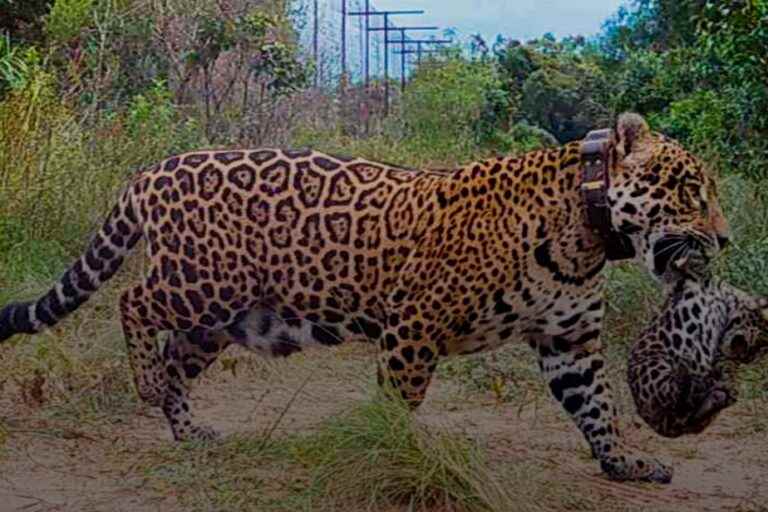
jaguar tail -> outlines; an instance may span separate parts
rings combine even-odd
[[[122,194],[118,203],[109,215],[99,231],[92,239],[83,255],[71,266],[48,292],[36,301],[9,304],[0,310],[0,343],[18,334],[33,334],[54,325],[89,299],[91,295],[97,291],[99,287],[113,276],[123,263],[124,258],[141,238],[141,226],[132,203],[132,195],[130,187]]]

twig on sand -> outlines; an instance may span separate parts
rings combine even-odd
[[[265,432],[263,439],[259,447],[259,451],[263,450],[271,439],[271,437],[280,424],[287,413],[300,394],[304,389],[312,377],[313,377],[314,371],[310,371],[304,379],[299,387],[296,389],[284,408],[276,419]]]

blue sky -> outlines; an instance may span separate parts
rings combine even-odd
[[[592,35],[599,31],[604,20],[617,11],[623,0],[371,0],[377,10],[422,9],[426,11],[426,15],[416,16],[400,16],[392,20],[400,26],[415,25],[433,25],[447,28],[454,27],[463,35],[481,33],[491,44],[499,32],[509,37],[523,40],[539,36],[549,31],[560,37],[579,34]]]

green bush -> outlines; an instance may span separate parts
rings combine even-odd
[[[638,0],[608,24],[601,41],[603,65],[612,75],[611,103],[614,110],[636,110],[649,116],[654,125],[700,152],[725,174],[737,173],[758,180],[765,179],[768,160],[768,46],[768,3],[762,0],[746,2],[685,2]]]
[[[95,4],[95,0],[55,0],[46,19],[45,28],[46,35],[53,44],[64,43],[79,35],[81,31],[91,20],[92,11]]]
[[[475,129],[484,110],[489,91],[498,87],[498,81],[494,69],[489,63],[469,60],[456,55],[441,60],[432,60],[418,68],[403,98],[401,112],[403,135],[414,150],[435,160],[448,159],[467,161],[467,156],[477,152],[480,141]]]
[[[67,179],[63,176],[53,176],[52,167],[62,162],[57,158],[68,158],[64,153],[77,144],[80,132],[72,113],[56,96],[55,77],[40,67],[35,67],[28,75],[24,83],[10,93],[0,105],[0,185],[0,215],[26,219],[27,226],[37,226],[41,216],[46,216],[45,205],[52,206],[56,201],[52,190],[65,184],[57,179]],[[30,235],[41,235],[34,228]]]
[[[498,129],[489,134],[484,141],[484,145],[498,152],[506,154],[519,154],[535,150],[546,147],[551,147],[559,145],[559,141],[550,133],[539,127],[522,121],[513,125],[508,131],[504,132]]]
[[[718,267],[721,274],[736,285],[752,291],[768,296],[768,188],[764,182],[758,182],[736,175],[730,175],[722,181],[722,199],[733,233],[733,243],[727,253],[720,258]]]
[[[131,173],[170,154],[202,145],[203,139],[196,124],[180,118],[163,84],[159,82],[148,94],[135,97],[125,115],[107,115],[91,126],[79,122],[74,112],[57,97],[53,77],[41,69],[32,74],[24,87],[11,93],[0,105],[0,215],[3,220],[0,232],[0,262],[4,262],[1,280],[23,279],[25,274],[35,274],[46,266],[58,271],[67,257],[79,252],[114,201],[118,191]]]

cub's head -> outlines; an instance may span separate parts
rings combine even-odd
[[[611,175],[609,198],[614,228],[630,239],[636,255],[658,280],[664,277],[671,261],[688,256],[693,250],[708,261],[729,242],[730,232],[720,206],[715,182],[701,161],[682,147],[678,142],[651,131],[642,116],[627,113],[620,117],[616,128],[615,165]]]
[[[732,295],[736,298],[732,315],[723,333],[719,346],[719,351],[724,358],[746,364],[754,361],[768,352],[768,298],[750,295],[726,284]]]

